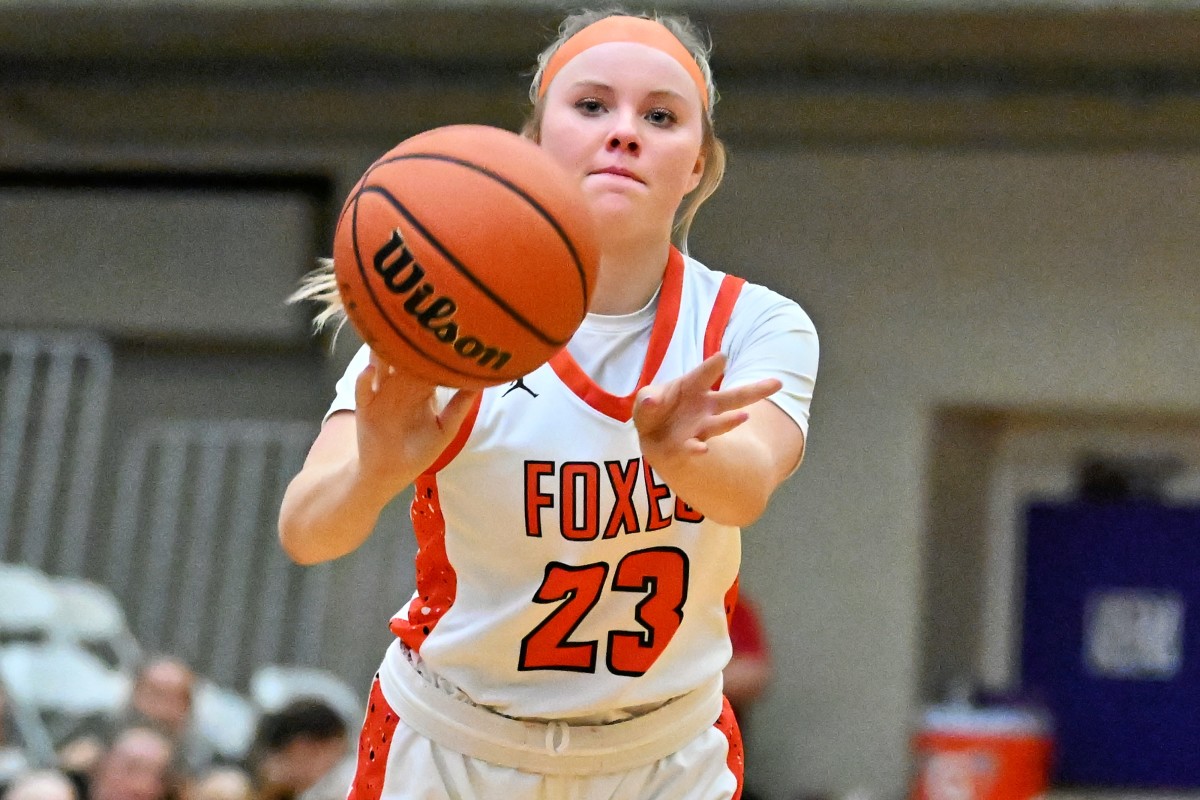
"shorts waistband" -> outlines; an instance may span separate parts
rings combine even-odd
[[[635,718],[603,725],[572,725],[557,721],[546,723],[513,719],[450,696],[424,678],[409,661],[398,639],[389,648],[379,672],[381,690],[389,705],[406,725],[438,744],[463,755],[523,771],[549,775],[592,775],[630,770],[653,763],[677,751],[715,723],[723,706],[721,677],[717,676],[708,684]]]

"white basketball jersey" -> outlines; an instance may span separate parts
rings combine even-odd
[[[624,398],[611,395],[594,383],[565,351],[516,383],[486,389],[455,442],[416,484],[412,516],[419,547],[415,595],[392,621],[391,628],[436,673],[464,691],[475,702],[511,716],[559,719],[593,718],[617,710],[657,704],[701,686],[719,674],[731,656],[726,615],[735,599],[740,555],[740,530],[706,520],[672,492],[643,460],[631,414],[636,389]],[[744,282],[712,271],[672,250],[638,387],[679,377],[721,348],[722,336]]]

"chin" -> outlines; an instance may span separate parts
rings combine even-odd
[[[598,223],[609,225],[633,225],[644,222],[646,211],[642,206],[629,197],[621,194],[606,192],[589,198],[593,216]]]

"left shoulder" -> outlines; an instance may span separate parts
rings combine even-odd
[[[761,320],[771,318],[787,319],[792,327],[816,331],[811,319],[798,302],[770,288],[722,271],[711,268],[694,258],[685,256],[688,278],[700,293],[715,294],[727,276],[743,280],[734,311],[734,316]]]

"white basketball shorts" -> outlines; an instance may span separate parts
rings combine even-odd
[[[357,755],[357,769],[348,800],[681,800],[738,800],[741,794],[744,757],[739,730],[728,702],[718,696],[719,717],[714,722],[707,690],[690,695],[638,718],[601,726],[568,726],[562,723],[543,724],[512,719],[446,695],[397,659],[385,659],[383,681],[378,676],[373,683]],[[696,719],[705,719],[697,733]]]

